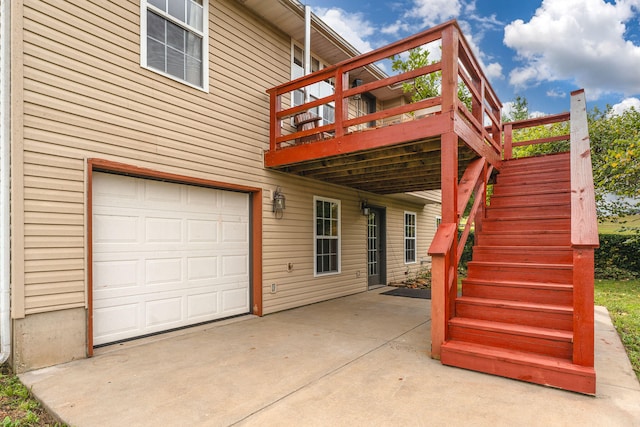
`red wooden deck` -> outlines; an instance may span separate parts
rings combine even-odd
[[[266,167],[381,194],[440,188],[441,154],[441,135],[456,134],[456,149],[460,154],[458,169],[462,172],[471,159],[484,156],[493,164],[499,164],[501,157],[501,105],[474,57],[456,22],[452,21],[419,34],[269,90],[271,102],[271,130],[270,147],[265,156]],[[381,79],[373,79],[353,88],[353,76],[366,76],[368,68],[375,67],[377,62],[429,43],[440,44],[443,53],[441,61],[413,71]],[[403,97],[399,83],[437,72],[441,75],[441,95],[413,103],[385,108],[373,113],[354,114],[354,103],[366,93],[377,94],[382,105],[386,99]],[[324,106],[335,107],[335,120],[329,124],[297,130],[291,126],[291,118]],[[328,96],[289,108],[283,106],[293,98],[293,93],[328,80],[335,81],[335,92]],[[472,100],[470,110],[457,98],[458,82],[463,82]]]
[[[598,240],[584,91],[573,92],[570,113],[504,124],[500,120],[501,105],[473,55],[455,20],[411,37],[269,90],[271,105],[270,149],[265,153],[265,167],[380,194],[386,194],[439,188],[442,192],[442,222],[431,245],[432,264],[431,355],[446,364],[590,394],[595,393],[593,326],[593,254]],[[368,93],[393,96],[393,88],[402,82],[433,73],[441,74],[441,93],[434,98],[393,106],[374,113],[353,114],[353,102]],[[430,42],[441,45],[442,60],[417,70],[381,79],[363,79],[377,62]],[[571,120],[571,133],[537,140],[513,142],[514,130]],[[569,153],[513,160],[514,147],[570,140]],[[294,107],[284,107],[296,92],[328,79],[336,83],[334,93]],[[458,264],[472,225],[475,229],[475,246],[467,277],[462,283],[462,295],[458,297]],[[327,106],[335,107],[335,120],[323,125],[307,126],[317,121],[308,116],[310,110]],[[462,84],[471,96],[470,109],[458,99],[458,84]],[[487,188],[492,176],[499,176],[488,204]],[[298,129],[292,127],[291,118],[301,114],[297,120],[306,124]],[[469,206],[471,212],[463,228],[460,219]],[[364,84],[351,84],[356,75]]]

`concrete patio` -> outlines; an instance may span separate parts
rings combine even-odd
[[[445,366],[429,357],[430,300],[380,295],[386,288],[257,318],[249,316],[98,349],[94,357],[23,374],[19,377],[58,418],[73,426],[225,426],[230,425],[299,426],[409,426],[418,425],[441,426],[463,425],[484,426],[640,426],[640,385],[605,309],[596,307],[596,352],[597,396],[592,397]]]

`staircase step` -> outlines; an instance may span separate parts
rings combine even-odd
[[[539,245],[546,246],[558,246],[571,244],[571,234],[570,230],[539,230],[535,233],[524,231],[511,230],[507,231],[484,231],[478,234],[476,241],[478,245],[489,246],[535,246]]]
[[[527,302],[538,304],[553,304],[570,306],[573,302],[573,286],[568,284],[544,283],[509,281],[470,279],[463,279],[462,283],[463,295],[469,297],[494,299]]]
[[[494,185],[493,190],[493,197],[500,196],[528,194],[532,195],[543,194],[548,194],[561,191],[564,192],[570,191],[570,180],[564,181],[557,181],[542,183],[533,183],[525,186],[517,184],[503,185]]]
[[[441,349],[441,362],[446,365],[468,369],[519,380],[550,386],[581,393],[593,395],[596,390],[595,372],[593,368],[576,365],[565,359],[497,348],[483,345],[452,340],[444,343]]]
[[[541,304],[528,302],[472,297],[464,295],[456,299],[456,316],[484,320],[488,320],[507,323],[571,331],[573,326],[573,310],[571,306],[555,304]]]
[[[571,201],[569,190],[543,194],[531,194],[524,192],[517,195],[508,195],[502,196],[494,194],[491,198],[490,203],[490,207],[524,207],[534,205],[542,206],[549,205],[555,205],[565,203],[570,205]]]
[[[541,185],[551,184],[563,189],[570,188],[570,177],[564,177],[560,178],[554,177],[548,177],[531,174],[522,175],[509,177],[508,175],[503,175],[501,179],[497,177],[495,186],[508,187],[518,187],[522,190],[525,190],[529,188],[536,188]]]
[[[544,283],[562,283],[567,284],[573,282],[573,268],[571,264],[528,263],[487,262],[485,261],[470,261],[467,265],[467,273],[469,279],[495,280],[508,281],[526,281]]]
[[[522,158],[517,158],[506,160],[502,162],[502,168],[520,167],[525,166],[535,165],[539,166],[559,163],[560,164],[570,161],[570,152],[560,152],[562,153],[557,153],[539,156],[535,156]]]
[[[571,209],[570,204],[564,203],[558,203],[560,204],[535,205],[520,207],[512,207],[508,206],[502,207],[495,207],[489,206],[486,211],[487,218],[492,219],[502,219],[511,218],[532,217],[541,218],[553,217],[559,215],[570,215]]]
[[[491,262],[497,260],[504,262],[515,263],[542,263],[565,264],[571,264],[573,260],[573,250],[569,247],[547,246],[478,246],[473,247],[473,261],[482,261]]]
[[[483,320],[455,317],[449,321],[451,339],[461,341],[508,349],[545,355],[559,358],[572,359],[572,333],[568,331],[563,331],[539,327],[519,325]]]
[[[521,218],[498,218],[484,219],[482,225],[482,231],[506,231],[510,230],[517,231],[562,230],[570,230],[571,226],[571,220],[569,216],[551,216],[549,217],[541,218],[537,217]]]

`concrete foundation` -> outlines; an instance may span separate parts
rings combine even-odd
[[[82,308],[73,309],[28,315],[23,319],[14,319],[13,324],[13,349],[11,357],[12,367],[16,373],[21,373],[36,369],[55,365],[87,357],[87,329],[86,310]]]

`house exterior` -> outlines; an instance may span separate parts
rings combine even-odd
[[[429,266],[428,250],[441,216],[440,191],[374,193],[265,167],[264,153],[270,146],[270,97],[266,91],[303,75],[306,62],[309,71],[317,71],[359,54],[317,17],[311,17],[310,55],[305,55],[305,9],[296,1],[187,0],[167,3],[163,0],[116,0],[103,2],[26,0],[22,2],[2,1],[1,17],[2,229],[1,256],[3,353],[18,373],[91,356],[93,347],[242,314],[262,315],[359,292],[405,278]],[[348,117],[405,102],[398,88],[356,98],[347,104]],[[323,97],[335,89],[330,81],[284,99],[289,106],[299,105],[305,96]],[[332,123],[335,105],[321,105],[314,112],[325,123]],[[385,76],[375,67],[368,67],[358,81],[363,84]],[[284,132],[296,129],[291,119],[281,126]]]

